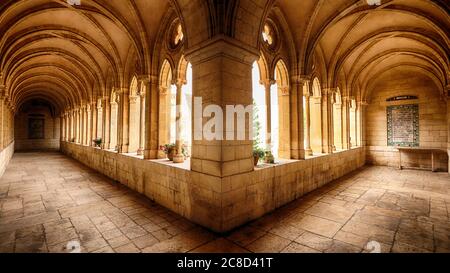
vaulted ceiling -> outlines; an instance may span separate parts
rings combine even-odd
[[[448,91],[449,75],[449,2],[445,0],[379,0],[380,5],[369,5],[368,2],[379,2],[376,0],[226,0],[80,0],[80,5],[72,5],[79,0],[2,0],[0,4],[0,85],[7,86],[7,95],[14,105],[19,106],[31,98],[43,98],[53,103],[60,110],[106,95],[112,86],[123,86],[128,79],[124,76],[131,65],[142,73],[147,73],[153,64],[151,59],[164,17],[172,7],[181,18],[192,45],[221,32],[254,46],[263,25],[264,18],[273,8],[279,10],[292,39],[294,54],[290,69],[304,75],[316,74],[320,78],[323,88],[339,86],[341,90],[362,100],[366,99],[383,74],[400,69],[407,69],[432,80],[441,94]]]
[[[283,12],[290,26],[299,54],[299,62],[300,70],[307,74],[314,70],[319,72],[323,87],[341,87],[364,100],[373,86],[383,73],[387,73],[399,67],[413,70],[422,75],[431,78],[442,95],[449,82],[449,41],[450,17],[449,2],[444,0],[319,0],[286,1],[278,0],[277,4]]]
[[[103,92],[109,80],[119,85],[126,62],[133,56],[144,70],[149,64],[150,48],[159,26],[159,22],[169,7],[169,2],[165,0],[138,0],[134,1],[124,0],[81,0],[80,5],[74,0],[9,0],[0,2],[0,71],[1,75],[0,84],[8,85],[9,99],[19,105],[31,97],[45,97],[61,109],[65,106],[79,104],[81,100],[88,101]],[[147,12],[147,16],[141,16]]]

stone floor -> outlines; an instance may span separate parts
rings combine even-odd
[[[448,174],[406,170],[401,171],[384,167],[368,167],[349,175],[225,236],[214,234],[153,203],[69,158],[57,153],[30,153],[26,154],[15,154],[4,175],[0,180],[0,252],[233,252],[371,252],[379,245],[382,252],[450,252],[450,179]]]

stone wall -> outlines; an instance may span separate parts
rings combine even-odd
[[[6,168],[9,163],[11,158],[14,153],[14,142],[12,142],[5,148],[0,152],[0,177],[3,176],[4,173]]]
[[[446,102],[440,99],[437,89],[432,81],[424,77],[408,77],[392,75],[390,78],[386,78],[382,83],[376,86],[372,96],[367,107],[366,115],[367,125],[367,159],[368,163],[377,165],[398,166],[398,151],[393,147],[387,145],[387,121],[386,108],[391,105],[414,104],[419,104],[419,141],[420,147],[435,148],[439,148],[443,150],[437,157],[437,168],[441,171],[448,171],[448,157],[446,153],[447,141],[447,107]],[[409,153],[407,154],[402,154],[402,165],[409,167],[431,168],[431,161],[429,153]],[[418,100],[410,100],[391,102],[386,101],[388,98],[405,95],[417,96]]]
[[[15,128],[14,132],[15,144],[15,150],[18,151],[47,150],[59,150],[60,146],[60,117],[53,117],[47,108],[43,107],[34,107],[25,112],[20,112],[16,115],[15,120]],[[44,137],[41,139],[30,139],[28,129],[29,131],[28,119],[32,118],[37,115],[42,119],[44,119]]]
[[[294,161],[284,164],[257,170],[249,173],[223,178],[210,176],[187,170],[166,165],[155,161],[151,161],[90,147],[62,141],[61,148],[62,152],[132,189],[146,196],[150,199],[195,222],[218,232],[225,232],[249,221],[257,218],[307,193],[364,165],[365,161],[365,155],[364,148],[357,148],[330,155],[313,158],[302,161]]]

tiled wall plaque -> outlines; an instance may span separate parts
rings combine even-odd
[[[412,104],[408,105],[387,106],[387,119],[388,141],[388,146],[419,147],[419,108],[417,104]]]

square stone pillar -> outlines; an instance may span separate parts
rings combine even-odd
[[[120,98],[118,104],[118,131],[117,129],[118,135],[118,153],[128,153],[129,147],[129,117],[130,113],[129,111],[130,107],[129,102],[129,94],[127,88],[123,88],[117,93]]]
[[[91,128],[90,133],[91,131],[91,136],[89,145],[91,146],[95,146],[95,145],[93,141],[95,138],[96,140],[98,136],[97,133],[97,129],[98,123],[97,125],[98,118],[97,120],[98,113],[97,102],[92,102],[91,107],[92,114],[91,117]]]
[[[100,99],[98,99],[97,104],[97,130],[96,134],[97,138],[102,138],[102,142],[104,142],[103,129],[103,108],[104,100]]]
[[[322,90],[322,133],[323,131],[322,139],[322,149],[323,153],[333,153],[333,120],[332,113],[333,97],[335,89],[330,88],[326,88]]]
[[[351,98],[347,96],[346,97],[342,97],[342,148],[346,150],[350,148],[350,108]]]
[[[291,139],[291,159],[305,159],[306,154],[305,149],[305,138],[304,119],[303,98],[304,90],[307,89],[308,79],[304,76],[291,76],[290,97],[290,113],[291,125],[290,129]]]
[[[102,111],[103,115],[102,122],[103,123],[102,128],[103,129],[102,134],[102,149],[109,149],[110,143],[110,132],[111,128],[110,124],[111,120],[110,121],[111,113],[110,97],[106,97],[102,99],[102,104],[103,108]]]
[[[249,138],[252,127],[248,123],[253,121],[246,114],[244,120],[236,120],[236,115],[233,115],[235,128],[227,128],[227,105],[233,107],[239,105],[245,107],[252,106],[252,64],[258,57],[257,53],[234,44],[231,39],[221,38],[213,41],[208,45],[191,53],[186,55],[186,59],[192,63],[193,75],[193,99],[201,98],[201,109],[194,103],[193,113],[201,116],[203,110],[210,106],[222,109],[223,116],[213,116],[220,121],[220,117],[222,126],[213,131],[222,139],[207,140],[203,129],[212,121],[213,117],[204,117],[197,120],[194,116],[193,133],[194,138],[192,150],[191,167],[192,171],[220,178],[253,171],[254,167],[252,151],[253,139]],[[231,131],[235,130],[233,139],[237,139],[237,129],[245,134],[245,140],[230,140]],[[245,122],[245,128],[237,128],[238,122]]]
[[[188,191],[190,192],[191,204],[187,211],[189,218],[218,232],[225,231],[240,224],[229,212],[233,203],[243,201],[236,199],[227,186],[232,181],[245,181],[247,174],[254,171],[253,154],[252,119],[252,65],[259,57],[259,52],[227,37],[218,36],[204,45],[186,52],[186,59],[192,64],[193,78],[193,135],[191,165],[191,180]],[[241,106],[242,110],[240,117],[234,112],[236,106]],[[242,114],[246,109],[251,113]],[[227,117],[227,107],[229,112]]]
[[[159,112],[159,85],[157,76],[144,75],[139,77],[139,80],[143,83],[141,83],[145,88],[145,126],[144,155],[144,159],[154,159],[158,158],[158,152],[159,148],[158,144]]]

